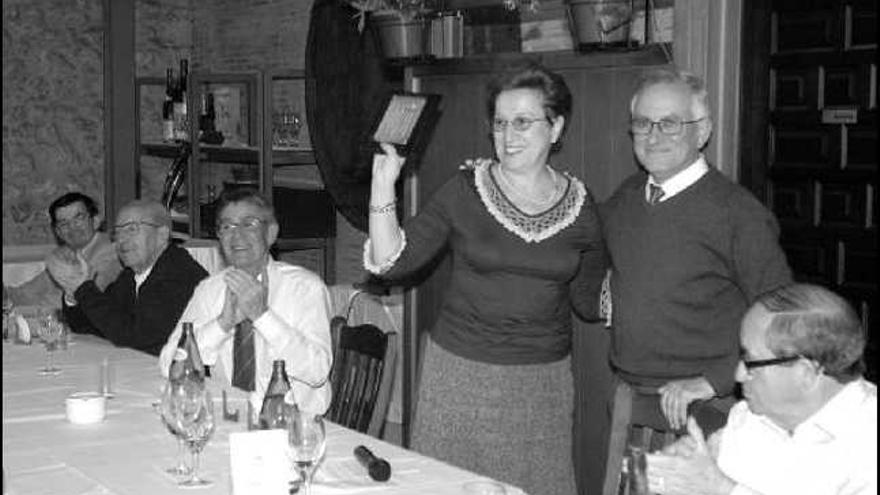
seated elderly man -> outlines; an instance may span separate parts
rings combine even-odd
[[[118,255],[126,269],[103,292],[92,279],[92,267],[83,256],[78,256],[76,263],[54,262],[48,265],[49,270],[65,291],[63,312],[72,330],[81,333],[92,333],[106,338],[118,346],[129,347],[157,355],[177,322],[196,285],[208,275],[205,269],[189,255],[185,249],[170,243],[171,219],[167,210],[157,201],[135,200],[123,206],[118,215],[113,230]]]
[[[249,189],[237,189],[222,193],[219,201],[217,231],[227,268],[203,281],[196,289],[174,332],[162,350],[159,363],[162,372],[167,375],[182,329],[182,322],[192,322],[202,360],[207,366],[219,363],[218,367],[233,386],[250,393],[250,400],[257,410],[270,380],[273,360],[284,359],[294,397],[300,408],[317,414],[325,412],[330,402],[329,374],[331,363],[331,339],[329,331],[330,299],[326,286],[317,275],[303,268],[274,260],[268,251],[278,236],[279,227],[271,204],[257,192]]]
[[[865,335],[858,317],[845,300],[825,289],[814,285],[796,284],[774,290],[760,297],[744,317],[741,328],[742,357],[735,377],[742,386],[744,399],[730,411],[727,426],[706,441],[693,419],[688,422],[689,435],[658,454],[648,455],[648,478],[652,492],[670,495],[678,494],[847,495],[877,493],[877,405],[876,386],[862,378],[862,355],[865,345]]]
[[[46,257],[46,265],[63,260],[73,263],[78,253],[94,268],[96,286],[102,290],[117,277],[122,268],[111,240],[107,234],[97,231],[102,221],[96,202],[90,196],[77,192],[69,192],[52,201],[48,209],[52,228],[59,246]],[[62,290],[56,281],[52,279],[48,270],[43,270],[33,278],[18,286],[12,287],[4,287],[4,299],[8,297],[16,305],[38,305],[48,307],[60,308],[62,303]]]

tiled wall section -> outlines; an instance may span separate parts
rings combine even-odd
[[[68,191],[80,190],[102,201],[104,192],[103,161],[102,4],[101,0],[3,0],[3,245],[52,243],[48,220],[47,207],[54,198]]]

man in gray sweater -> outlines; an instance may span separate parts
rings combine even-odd
[[[632,390],[632,422],[667,431],[682,432],[689,412],[706,420],[709,431],[722,426],[733,399],[734,372],[738,359],[738,323],[757,295],[790,282],[791,273],[778,242],[778,227],[774,216],[753,195],[709,165],[701,152],[711,135],[712,125],[704,82],[691,74],[665,69],[645,74],[631,101],[631,132],[635,154],[645,171],[628,178],[600,209],[604,234],[612,263],[610,283],[613,313],[611,363],[618,379]],[[697,405],[699,414],[688,409]]]

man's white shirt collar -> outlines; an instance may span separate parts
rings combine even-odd
[[[659,201],[662,202],[667,200],[684,190],[696,182],[704,175],[708,172],[708,166],[702,153],[692,164],[669,179],[662,184],[657,183],[652,176],[648,175],[648,180],[645,186],[645,197],[647,201],[650,197],[650,185],[654,185],[660,187],[663,191],[663,195]]]
[[[155,263],[149,267],[141,273],[134,273],[134,277],[136,288],[136,293],[138,292],[140,287],[149,276],[152,270],[155,265]]]

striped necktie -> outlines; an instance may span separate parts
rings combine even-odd
[[[234,336],[233,349],[233,370],[232,385],[245,391],[251,392],[255,390],[255,357],[253,324],[248,318],[236,325]]]
[[[664,196],[665,194],[661,186],[654,184],[649,184],[649,196],[648,201],[650,205],[654,205],[660,201]]]

